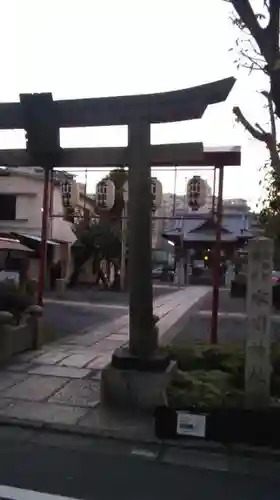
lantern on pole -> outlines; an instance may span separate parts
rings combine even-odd
[[[187,201],[188,205],[193,211],[197,211],[200,207],[204,206],[206,202],[207,190],[207,186],[206,181],[199,176],[194,176],[187,182]]]
[[[62,203],[64,208],[74,208],[77,206],[79,197],[78,187],[76,181],[65,179],[65,180],[61,182],[60,186],[62,199]]]
[[[113,208],[115,201],[115,185],[113,181],[109,179],[104,179],[99,182],[98,183],[96,187],[96,205],[99,210],[109,211]]]
[[[152,204],[152,211],[153,211],[157,210],[160,206],[162,201],[162,185],[160,181],[155,177],[152,177],[151,180],[151,184]]]

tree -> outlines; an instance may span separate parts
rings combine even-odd
[[[77,281],[81,269],[88,260],[93,258],[93,271],[98,273],[98,279],[102,279],[105,284],[106,280],[104,274],[100,267],[100,263],[103,259],[109,264],[113,264],[115,268],[115,276],[117,276],[120,267],[121,247],[121,217],[124,204],[123,197],[123,188],[124,184],[127,179],[127,171],[124,169],[113,169],[106,178],[112,180],[115,185],[115,202],[113,207],[110,211],[100,210],[96,206],[96,211],[99,216],[98,223],[87,225],[83,221],[75,227],[77,239],[77,243],[74,248],[74,270],[70,279],[70,284],[74,285]]]
[[[278,255],[280,247],[280,168],[279,145],[277,141],[277,135],[274,110],[274,106],[270,94],[264,91],[262,93],[267,100],[270,122],[270,131],[265,131],[257,122],[254,126],[246,119],[239,107],[234,107],[233,112],[237,119],[251,135],[255,139],[264,143],[268,150],[269,154],[269,161],[264,164],[264,177],[265,197],[260,215],[259,220],[267,236],[274,238],[275,242],[276,255]]]
[[[238,17],[234,21],[241,30],[249,32],[258,48],[258,52],[253,57],[248,54],[248,50],[242,54],[249,59],[252,69],[257,66],[265,71],[269,78],[270,82],[270,90],[269,92],[271,99],[274,103],[277,116],[280,117],[280,61],[279,40],[280,28],[279,24],[280,16],[280,4],[279,0],[263,0],[264,11],[260,13],[254,11],[250,0],[229,0],[233,6]],[[266,64],[262,65],[262,57]],[[265,26],[261,25],[265,22]]]
[[[275,115],[280,116],[280,69],[279,46],[279,0],[264,1],[264,13],[254,12],[249,0],[230,0],[238,16],[232,20],[246,36],[242,39],[237,40],[237,45],[241,59],[237,62],[251,71],[256,69],[264,71],[269,78],[270,86],[269,92],[261,91],[266,101],[269,116],[270,130],[264,130],[257,122],[254,126],[247,120],[239,107],[234,107],[233,112],[238,120],[250,134],[253,138],[264,143],[269,153],[269,160],[264,167],[264,179],[266,195],[260,215],[260,221],[267,235],[274,238],[275,242],[276,256],[280,245],[280,170],[279,145],[277,141],[277,133]],[[265,28],[259,23],[266,23]]]
[[[75,229],[77,238],[77,242],[73,248],[74,270],[70,279],[70,286],[76,284],[81,270],[84,265],[89,259],[93,259],[93,273],[98,273],[98,279],[101,279],[105,284],[106,280],[104,274],[100,269],[100,263],[103,259],[109,263],[113,263],[116,268],[118,267],[118,261],[121,249],[121,242],[117,234],[115,234],[109,224],[105,223],[101,224],[93,224],[87,228],[82,224],[78,224]]]

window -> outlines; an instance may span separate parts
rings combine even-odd
[[[0,220],[15,220],[16,218],[16,195],[0,194]]]

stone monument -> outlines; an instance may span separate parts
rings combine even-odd
[[[268,405],[270,397],[270,377],[271,373],[270,356],[270,330],[272,298],[272,273],[273,251],[273,243],[271,239],[262,236],[252,239],[248,244],[247,294],[247,322],[246,356],[245,371],[245,402],[247,408],[260,408]]]

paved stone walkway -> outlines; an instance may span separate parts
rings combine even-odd
[[[27,422],[43,426],[65,427],[87,431],[109,434],[122,433],[128,436],[130,432],[139,438],[142,434],[147,437],[147,422],[143,420],[135,422],[133,418],[128,420],[109,413],[100,406],[100,398],[99,387],[101,370],[110,362],[112,354],[117,347],[128,344],[128,323],[130,317],[126,314],[113,321],[102,325],[96,329],[88,329],[81,334],[69,336],[45,346],[39,351],[29,351],[14,358],[10,364],[0,371],[0,421]],[[154,313],[160,317],[159,325],[159,337],[162,344],[169,342],[181,326],[180,321],[187,317],[188,313],[209,291],[209,287],[195,287],[191,286],[157,298],[154,302]],[[149,429],[151,433],[151,421],[149,420]]]

